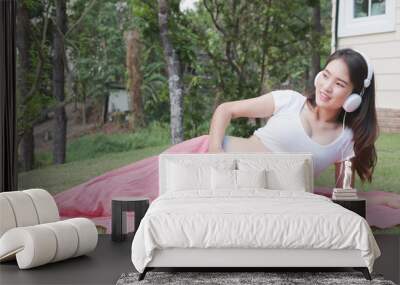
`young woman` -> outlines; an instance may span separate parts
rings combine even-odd
[[[251,99],[222,103],[215,111],[212,118],[209,135],[203,135],[172,146],[163,153],[209,153],[242,151],[246,152],[311,152],[313,156],[314,172],[316,177],[331,164],[336,164],[337,170],[344,160],[352,160],[353,176],[356,171],[361,179],[371,181],[377,158],[374,145],[377,137],[377,122],[376,118],[374,80],[372,69],[360,53],[350,49],[337,50],[329,57],[326,65],[315,81],[315,94],[307,98],[292,90],[279,90]],[[58,194],[54,196],[61,216],[66,217],[86,216],[92,218],[95,224],[105,226],[110,233],[111,200],[114,196],[147,196],[151,201],[158,197],[158,156],[152,156],[106,173]],[[381,191],[361,193],[368,199],[368,223],[382,228],[390,227],[400,224],[400,195]],[[239,117],[270,117],[266,125],[256,130],[250,138],[224,136],[225,130],[231,119]],[[337,188],[341,185],[343,179],[336,170],[336,175]],[[353,93],[362,94],[361,104],[356,108],[358,95],[350,95]],[[323,191],[315,190],[315,193],[326,195]],[[350,112],[345,113],[344,108]]]
[[[293,90],[277,90],[255,98],[224,103],[220,104],[214,113],[210,127],[209,148],[209,153],[246,151],[265,152],[309,152],[313,154],[315,177],[331,165],[336,164],[336,181],[339,188],[342,184],[343,176],[339,170],[345,160],[352,160],[353,176],[352,186],[354,183],[354,175],[356,171],[362,181],[371,181],[377,158],[374,144],[378,135],[378,130],[375,106],[375,88],[373,70],[371,65],[366,57],[353,49],[341,49],[330,55],[324,68],[317,76],[315,80],[315,92],[308,98]],[[240,117],[261,118],[270,117],[265,126],[256,130],[250,138],[242,138],[230,136],[224,136],[225,130],[231,119]],[[355,109],[357,102],[351,101],[360,99],[359,106]]]

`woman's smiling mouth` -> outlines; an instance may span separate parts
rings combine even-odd
[[[320,90],[320,97],[321,101],[326,102],[330,100],[331,98],[322,92]]]

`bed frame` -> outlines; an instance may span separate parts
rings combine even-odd
[[[143,280],[147,272],[159,268],[231,268],[241,272],[251,268],[337,268],[349,267],[362,272],[367,281],[372,279],[359,250],[299,249],[283,249],[229,248],[209,248],[205,249],[195,248],[168,248],[155,250],[153,258],[148,264],[144,271],[139,276],[139,280]],[[161,154],[159,157],[159,177],[160,195],[166,191],[165,186],[167,177],[167,160],[195,159],[214,159],[218,156],[222,155],[226,158],[253,158],[267,157],[273,159],[299,159],[305,161],[305,174],[308,180],[308,186],[306,190],[309,192],[313,192],[313,172],[312,157],[310,153],[298,153],[294,154],[280,153],[225,153],[221,154]]]
[[[367,281],[372,279],[359,250],[338,250],[316,249],[245,249],[231,248],[221,249],[212,248],[208,249],[188,248],[168,248],[170,249],[155,250],[154,255],[152,260],[140,275],[138,280],[143,280],[147,272],[157,268],[233,268],[239,271],[245,271],[250,268],[328,268],[349,267],[362,272]]]

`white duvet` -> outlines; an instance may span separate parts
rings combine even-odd
[[[195,191],[173,192],[164,194],[153,201],[139,227],[132,243],[132,261],[136,269],[141,273],[152,259],[154,250],[168,248],[275,248],[338,249],[359,249],[367,267],[371,273],[374,261],[381,254],[369,226],[365,219],[322,196],[305,192],[250,189],[232,192],[219,193],[219,196],[204,194],[200,195]]]

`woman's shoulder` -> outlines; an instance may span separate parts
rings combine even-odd
[[[272,95],[274,99],[275,105],[275,110],[274,114],[285,111],[291,111],[289,112],[295,111],[301,107],[306,97],[300,93],[294,90],[288,89],[282,89],[280,90],[275,90],[271,92]]]
[[[271,91],[272,94],[276,96],[283,96],[297,98],[305,98],[305,96],[299,92],[292,89],[277,89],[279,90],[275,90]]]

